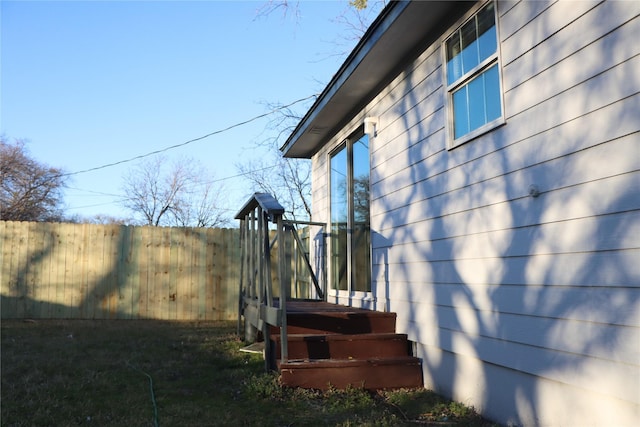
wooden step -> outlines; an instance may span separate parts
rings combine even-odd
[[[421,364],[419,359],[409,356],[404,357],[360,359],[348,360],[331,359],[327,360],[291,360],[280,365],[281,383],[286,386],[318,389],[325,390],[331,387],[342,389],[349,387],[377,390],[382,389],[415,388],[423,386]]]
[[[281,383],[285,386],[321,389],[354,387],[370,389],[389,389],[423,387],[421,360],[411,356],[407,334],[395,334],[396,314],[342,306],[321,301],[307,301],[293,300],[287,302],[287,329],[288,361],[284,362],[280,360],[281,341],[280,328],[270,328],[268,348],[268,367],[281,372]]]
[[[370,333],[368,334],[341,334],[319,335],[293,334],[288,335],[288,359],[359,359],[408,356],[409,346],[406,334],[386,333]],[[271,336],[275,357],[280,360],[281,354],[280,335]]]
[[[355,311],[314,312],[295,313],[288,313],[287,318],[288,334],[351,334],[374,333],[395,333],[396,313],[389,313],[360,310]],[[275,335],[280,333],[278,328],[272,328],[271,333]]]

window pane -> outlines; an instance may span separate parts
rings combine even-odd
[[[454,124],[454,138],[458,138],[468,133],[469,132],[468,117],[468,107],[467,86],[465,86],[453,93]]]
[[[497,63],[484,73],[484,77],[486,112],[486,121],[489,122],[499,118],[502,114],[501,110],[500,89],[498,67]]]
[[[491,2],[486,6],[479,12],[477,16],[478,33],[481,37],[485,32],[495,27],[495,19],[494,4],[495,3]]]
[[[461,55],[462,59],[462,63],[463,73],[465,74],[467,73],[479,64],[479,58],[478,45],[477,41],[475,41],[462,51]]]
[[[475,130],[486,123],[486,119],[484,79],[483,74],[471,81],[468,86],[469,114],[469,131]]]
[[[478,52],[479,50],[479,62],[481,62],[495,53],[497,48],[497,39],[495,23],[494,3],[492,1],[480,11],[477,16]]]
[[[461,57],[462,55],[463,73],[466,73],[475,67],[479,64],[479,56],[476,30],[477,30],[475,18],[473,19],[463,26],[461,30],[462,48]]]
[[[331,221],[337,223],[346,223],[347,219],[347,152],[345,147],[331,158]]]
[[[446,43],[447,55],[447,61],[451,60],[456,56],[460,54],[461,50],[459,32],[456,32],[453,36],[448,39]]]
[[[353,145],[353,182],[354,187],[353,191],[354,199],[354,219],[355,223],[369,223],[369,178],[370,170],[369,157],[368,136],[365,135]]]
[[[481,62],[488,58],[496,52],[497,48],[497,39],[496,30],[495,26],[486,31],[478,40],[479,52],[479,62]]]
[[[446,42],[447,53],[447,83],[451,84],[462,76],[463,73],[461,56],[459,55],[461,50],[460,46],[460,42],[459,33],[457,33]]]
[[[453,60],[449,61],[447,65],[447,84],[449,85],[459,79],[462,75],[462,61],[460,56],[456,56]]]
[[[462,49],[463,51],[469,47],[477,38],[477,26],[476,19],[474,18],[468,22],[460,29],[462,45]]]

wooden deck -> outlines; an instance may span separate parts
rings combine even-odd
[[[423,387],[421,361],[412,356],[407,336],[395,332],[396,314],[342,306],[319,301],[287,301],[288,361],[280,361],[280,333],[278,328],[270,328],[270,343],[274,360],[270,360],[270,365],[281,373],[281,382],[286,386],[320,389],[355,387],[371,389],[385,389]]]

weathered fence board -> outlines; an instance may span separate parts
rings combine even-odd
[[[237,315],[239,272],[239,230],[229,229],[143,227],[111,225],[13,222],[0,220],[0,270],[1,318],[43,318],[209,320],[235,319]]]

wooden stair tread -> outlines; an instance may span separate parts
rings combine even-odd
[[[290,369],[307,369],[330,368],[352,367],[359,366],[371,366],[394,365],[400,364],[413,365],[420,365],[420,359],[412,356],[398,356],[396,357],[370,358],[364,359],[322,359],[290,360],[286,362],[281,362],[280,365],[281,370]]]
[[[294,334],[288,335],[288,354],[290,359],[342,359],[392,357],[405,356],[409,354],[407,334],[387,333],[368,333],[366,334]],[[281,347],[281,335],[270,337],[276,359],[280,357]]]
[[[314,315],[328,315],[361,316],[380,316],[384,317],[389,316],[395,317],[397,315],[392,312],[385,312],[370,310],[358,309],[349,307],[346,309],[337,309],[339,308],[324,310],[290,311],[292,310],[287,309],[287,314],[295,316]]]
[[[311,313],[322,314],[335,312],[352,313],[363,313],[367,314],[374,313],[379,313],[383,314],[386,313],[391,314],[393,313],[375,311],[361,308],[345,306],[321,301],[296,300],[298,301],[287,301],[287,310],[288,314],[300,314]],[[274,306],[279,306],[279,299],[274,300]]]
[[[417,357],[405,356],[406,357],[346,360],[342,359],[290,361],[281,364],[280,372],[281,383],[286,386],[319,389],[325,390],[333,387],[340,389],[351,387],[375,390],[383,389],[418,388],[423,386],[421,362]]]
[[[389,318],[396,319],[396,313],[390,313],[372,312],[368,313],[364,312],[353,312],[335,311],[333,312],[315,312],[293,313],[288,313],[287,319],[294,319],[315,318],[313,319],[322,318],[354,319],[363,318]]]
[[[287,314],[287,326],[289,334],[307,334],[311,335],[326,334],[348,334],[371,333],[390,333],[395,332],[396,314],[363,310],[358,311],[333,310],[335,311],[321,312],[312,311],[308,312],[296,312]],[[271,327],[271,334],[279,334],[279,328]]]
[[[384,332],[380,333],[352,334],[287,334],[288,341],[353,341],[379,339],[381,340],[398,339],[407,339],[407,334],[402,334],[391,332]],[[278,334],[275,334],[270,336],[273,340],[280,341],[282,335]]]

